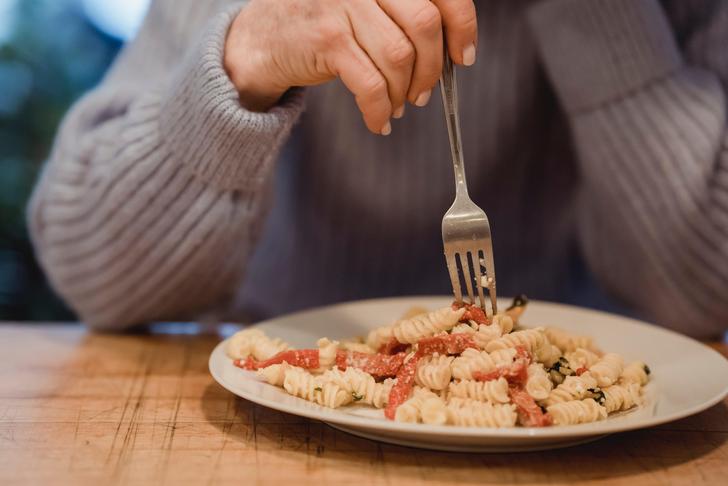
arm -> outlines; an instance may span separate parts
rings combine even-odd
[[[275,156],[303,106],[299,93],[288,95],[267,113],[253,113],[241,108],[237,92],[223,68],[223,48],[227,30],[240,7],[223,9],[220,2],[156,0],[137,39],[121,55],[100,87],[80,101],[64,120],[49,161],[36,188],[29,209],[30,229],[40,260],[56,289],[89,325],[109,330],[151,320],[188,317],[223,300],[234,289],[251,251],[264,213]],[[208,27],[202,25],[215,15]]]
[[[728,41],[728,12],[712,12],[703,18],[712,19],[712,42],[702,41],[684,54],[680,54],[662,8],[656,0],[553,0],[536,5],[528,14],[547,71],[569,119],[578,156],[583,188],[579,200],[580,238],[588,263],[604,285],[655,322],[695,336],[712,336],[724,331],[728,320],[728,150],[725,86],[728,62],[724,47]],[[698,53],[704,62],[696,62]]]

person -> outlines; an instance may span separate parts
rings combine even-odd
[[[461,120],[471,197],[490,214],[500,296],[523,292],[537,298],[594,305],[623,305],[649,320],[694,336],[714,336],[725,330],[728,319],[728,147],[726,129],[728,2],[712,0],[489,0],[252,0],[244,4],[221,1],[155,0],[136,39],[125,48],[99,87],[80,100],[66,117],[29,207],[30,228],[38,256],[54,287],[90,327],[108,330],[150,321],[201,317],[256,319],[330,302],[388,295],[450,293],[440,238],[440,221],[454,195],[448,140],[436,90],[444,41],[459,69]]]

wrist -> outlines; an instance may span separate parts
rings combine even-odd
[[[244,10],[235,19],[228,33],[225,43],[223,63],[225,71],[238,92],[241,104],[247,110],[258,112],[265,112],[275,105],[289,88],[273,81],[274,77],[267,74],[270,72],[269,67],[270,52],[262,52],[246,39],[246,30],[244,24]]]

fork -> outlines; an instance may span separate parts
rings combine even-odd
[[[496,286],[491,231],[486,213],[469,198],[465,174],[458,109],[458,100],[456,76],[454,66],[445,45],[443,59],[443,68],[440,84],[455,174],[456,194],[453,204],[445,214],[442,221],[442,233],[445,257],[456,301],[463,302],[463,293],[456,259],[459,257],[467,293],[471,304],[475,304],[474,283],[479,297],[480,305],[487,313],[483,288],[487,286],[492,308],[492,315],[497,314]],[[486,275],[481,272],[484,266]]]

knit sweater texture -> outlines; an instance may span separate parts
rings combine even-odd
[[[119,329],[139,322],[200,319],[202,315],[246,321],[337,301],[397,295],[449,293],[439,222],[455,196],[448,142],[439,95],[424,108],[409,107],[388,138],[368,134],[351,96],[340,82],[290,91],[266,113],[245,111],[223,66],[224,43],[230,24],[244,4],[219,0],[155,0],[136,39],[126,46],[101,84],[78,102],[66,116],[29,208],[28,217],[37,254],[55,288],[87,324],[98,329]],[[728,2],[723,0],[476,0],[479,22],[478,62],[471,68],[458,68],[464,149],[471,196],[489,215],[493,232],[499,293],[628,310],[645,319],[696,336],[713,336],[728,328],[728,139],[726,129],[728,74]]]

